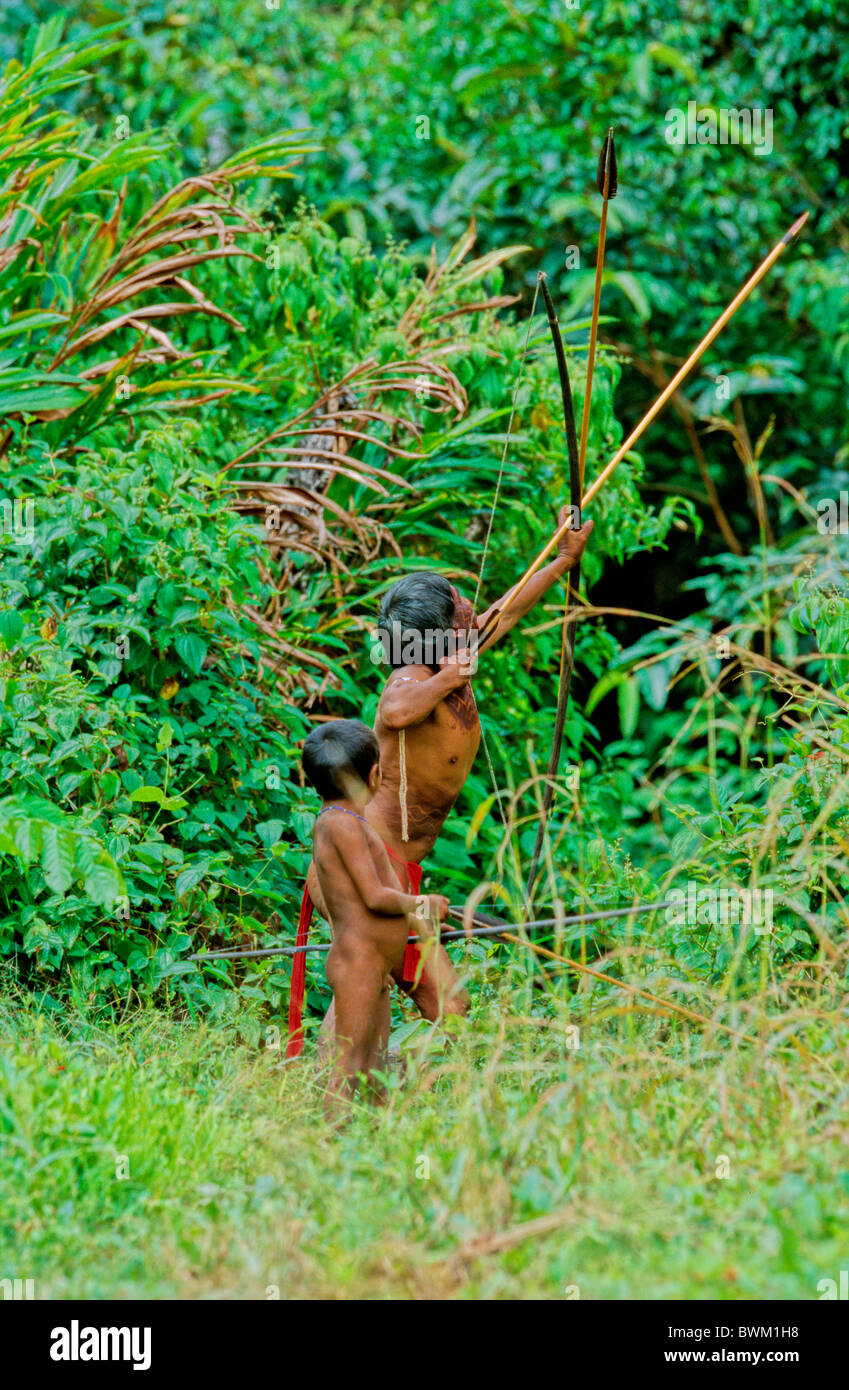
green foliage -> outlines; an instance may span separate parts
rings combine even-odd
[[[122,45],[102,29],[85,45],[61,42],[65,18],[61,12],[31,32],[22,61],[10,60],[2,80],[5,119],[0,137],[0,419],[8,428],[3,447],[19,434],[22,417],[45,421],[44,440],[52,448],[66,446],[95,429],[107,411],[132,415],[166,389],[171,409],[197,403],[200,391],[228,393],[249,383],[231,381],[220,368],[226,358],[220,328],[241,326],[204,293],[216,264],[252,256],[237,241],[260,230],[256,221],[234,203],[234,184],[290,176],[283,162],[311,147],[300,138],[271,136],[205,181],[206,202],[198,202],[198,184],[187,179],[164,191],[155,181],[168,178],[171,141],[165,135],[104,138],[79,116],[70,116],[56,105],[56,93],[81,85],[88,62],[96,66]],[[184,348],[178,348],[170,335],[187,319]],[[155,369],[170,365],[166,378]]]
[[[845,939],[844,897],[849,886],[846,844],[849,821],[849,761],[844,750],[849,732],[845,653],[849,624],[849,556],[845,537],[808,531],[748,557],[725,556],[721,568],[692,583],[705,591],[708,606],[693,619],[660,626],[618,655],[587,701],[587,714],[616,690],[624,739],[640,755],[637,764],[656,774],[633,790],[643,820],[628,839],[631,853],[641,860],[640,842],[651,843],[651,870],[668,884],[686,882],[718,889],[742,885],[773,898],[771,930],[763,932],[762,924],[721,921],[718,902],[670,934],[651,927],[653,937],[671,946],[677,957],[734,986],[788,960],[813,960]],[[650,738],[633,738],[641,708],[654,724]],[[656,817],[649,831],[645,816]]]
[[[0,778],[27,798],[6,803],[2,848],[10,837],[21,853],[0,870],[4,951],[18,950],[41,972],[70,967],[81,987],[125,995],[128,988],[174,981],[180,999],[214,1004],[219,987],[181,957],[227,920],[235,924],[261,904],[265,916],[277,905],[290,913],[294,896],[287,871],[303,859],[297,849],[273,856],[267,826],[287,818],[300,793],[288,780],[297,741],[308,727],[296,708],[256,681],[262,646],[238,604],[263,598],[256,533],[232,511],[220,481],[200,469],[191,445],[197,426],[141,434],[130,454],[112,447],[55,461],[52,476],[44,475],[37,452],[7,474],[12,490],[33,500],[36,521],[31,547],[6,539],[0,597]],[[41,864],[38,873],[19,861],[28,844],[27,860]],[[46,822],[44,807],[53,804],[54,819]]]
[[[359,545],[367,552],[356,576],[345,566],[344,591],[368,607],[397,573],[399,549],[409,567],[432,564],[434,537],[442,539],[439,563],[462,580],[482,545],[467,529],[484,521],[496,481],[504,424],[523,365],[501,523],[510,549],[537,547],[555,518],[528,504],[528,489],[562,493],[565,481],[556,393],[538,332],[525,365],[519,328],[497,318],[501,255],[468,262],[468,243],[441,268],[436,294],[399,245],[383,255],[334,230],[304,204],[284,230],[262,229],[251,213],[238,213],[237,227],[261,249],[242,261],[192,251],[192,268],[206,276],[209,315],[200,338],[195,315],[175,314],[161,355],[140,353],[132,334],[159,312],[171,269],[161,250],[178,227],[181,246],[197,235],[191,183],[162,198],[150,169],[113,201],[136,147],[118,143],[95,158],[98,179],[77,186],[76,144],[93,145],[82,120],[41,109],[52,93],[46,70],[70,85],[81,65],[56,21],[39,30],[30,67],[14,71],[22,109],[0,155],[14,169],[24,138],[31,144],[28,190],[41,204],[37,225],[22,202],[5,229],[7,340],[14,345],[15,369],[44,382],[42,397],[7,401],[0,604],[2,785],[55,811],[62,829],[12,817],[0,874],[4,953],[14,954],[23,975],[60,994],[69,976],[82,992],[112,998],[164,986],[182,1005],[235,1015],[247,1000],[284,1004],[287,972],[279,966],[250,970],[187,960],[197,946],[251,936],[273,941],[294,913],[314,809],[295,776],[298,742],[309,727],[299,704],[317,692],[310,668],[285,659],[302,654],[330,679],[338,712],[359,713],[376,699],[381,674],[367,661],[362,629],[339,626],[339,554]],[[251,486],[286,485],[288,456],[267,446],[281,418],[306,414],[323,382],[361,370],[421,369],[425,386],[383,391],[379,433],[364,437],[360,460],[330,478],[329,503],[359,540],[342,535],[329,562],[314,546],[293,554],[285,638],[269,645],[261,617],[277,593],[265,556],[266,529],[240,507],[245,473],[225,468],[240,453],[259,458]],[[586,572],[599,574],[604,557],[661,543],[677,514],[675,502],[626,529],[635,484],[625,469],[599,514],[599,544]],[[215,302],[228,299],[252,329],[243,342],[226,343],[229,378],[186,373],[180,340],[221,360]],[[510,757],[512,712],[519,699],[531,724],[541,703],[531,677],[503,703],[505,657],[500,654],[488,684]],[[597,378],[593,452],[615,428],[610,400],[618,368],[602,361]],[[223,386],[217,403],[186,419],[186,390]],[[458,892],[475,882],[475,860],[466,851],[452,865]],[[505,546],[490,563],[488,583],[507,587],[512,576]],[[378,476],[402,485],[412,497],[370,513],[372,499],[392,497]],[[424,356],[433,337],[450,345],[451,369]],[[149,296],[115,325],[113,305],[135,300],[135,283]],[[81,370],[66,380],[55,364],[71,346]],[[120,356],[103,360],[103,337],[118,333]],[[541,639],[541,660],[556,661],[556,640]],[[256,178],[258,161],[241,157],[234,166]],[[226,188],[216,216],[234,215]],[[498,836],[487,826],[482,845],[494,852]],[[168,143],[151,136],[148,161]],[[136,230],[121,234],[130,209]],[[414,448],[398,449],[402,431]]]
[[[297,3],[247,7],[226,27],[203,0],[184,0],[179,23],[165,23],[159,0],[133,0],[127,19],[133,42],[100,65],[80,97],[105,130],[122,114],[135,135],[170,122],[182,134],[188,159],[202,169],[284,125],[311,125],[323,151],[305,161],[297,184],[279,196],[285,211],[303,191],[333,224],[359,241],[406,237],[422,259],[435,237],[442,247],[459,237],[474,212],[484,248],[520,241],[534,249],[522,273],[529,286],[538,264],[548,272],[556,296],[574,317],[588,308],[598,213],[595,172],[600,140],[609,123],[617,129],[621,191],[611,205],[604,303],[608,332],[645,362],[678,361],[693,346],[748,272],[805,206],[815,213],[802,242],[730,324],[687,391],[700,411],[728,416],[735,397],[744,399],[755,435],[778,405],[777,453],[826,460],[843,448],[842,409],[847,383],[847,172],[840,159],[843,124],[840,106],[826,94],[843,90],[849,77],[845,19],[837,0],[782,1],[767,8],[753,0],[696,0],[684,6],[653,0],[636,7],[612,0],[573,9],[558,0],[524,0],[493,7],[488,0],[422,0],[400,7],[387,1],[338,8]],[[756,144],[669,143],[667,113],[694,101],[700,110],[770,111],[771,137]],[[655,432],[652,483],[694,489],[709,515],[702,479],[683,433],[672,420]],[[754,530],[746,493],[734,454],[716,447],[707,451],[726,512],[745,545]],[[646,405],[646,387],[633,372],[624,381],[618,410],[629,419]],[[80,43],[88,35],[89,8],[77,3],[69,8]],[[808,391],[805,415],[785,407],[786,395],[797,392],[801,372]],[[713,382],[718,373],[730,378],[734,391],[717,400]],[[580,267],[563,258],[569,247],[579,248]],[[42,16],[48,7],[33,2],[22,11]]]
[[[75,882],[95,904],[111,907],[124,891],[124,880],[112,856],[92,836],[80,833],[67,816],[62,815],[50,801],[35,797],[12,797],[0,802],[0,853],[16,859],[26,871],[32,865],[39,865],[45,886],[59,897],[64,896]],[[29,927],[24,937],[24,949],[41,944],[52,934],[44,919],[37,919],[37,930]],[[67,938],[57,934],[51,944],[62,946]]]
[[[199,0],[83,4],[9,0],[1,17],[0,171],[0,1249],[48,1275],[50,1296],[262,1296],[270,1282],[308,1296],[563,1297],[813,1297],[819,1278],[841,1269],[848,1186],[842,1149],[849,818],[849,560],[838,501],[849,488],[845,418],[849,349],[842,107],[849,50],[833,0],[575,6],[544,0],[244,6],[227,15]],[[569,488],[558,389],[543,316],[527,321],[538,267],[546,270],[558,307],[576,402],[582,400],[598,209],[594,163],[606,124],[617,125],[621,192],[612,204],[587,461],[592,478],[744,277],[804,205],[815,210],[804,237],[734,319],[677,401],[594,501],[563,759],[534,899],[524,901],[561,653],[562,594],[553,589],[513,640],[488,653],[475,684],[493,773],[479,760],[426,866],[426,886],[460,900],[485,881],[499,912],[563,914],[686,893],[697,909],[551,930],[570,967],[490,940],[450,948],[468,980],[473,1012],[449,1040],[395,998],[394,1040],[404,1051],[410,1085],[391,1072],[386,1116],[356,1116],[345,1135],[319,1133],[313,1070],[280,1062],[289,961],[193,962],[199,948],[290,944],[317,803],[299,778],[299,745],[315,717],[373,717],[383,679],[368,642],[381,594],[404,570],[434,568],[487,601],[504,592],[549,536]],[[773,147],[668,144],[666,113],[692,101],[705,108],[771,108]],[[308,958],[309,1031],[329,1002],[320,956]],[[757,903],[753,914],[728,914],[722,893]],[[575,964],[601,958],[608,979],[576,975]],[[718,1148],[731,1155],[730,1181],[715,1181]]]
[[[624,136],[620,194],[611,207],[604,327],[618,343],[617,319],[641,327],[634,364],[647,375],[690,345],[788,214],[774,187],[775,153],[666,146],[657,112],[688,98],[745,105],[739,54],[761,75],[762,18],[700,17],[695,31],[652,11],[642,25],[612,4],[596,19],[609,38],[610,61],[600,71],[587,17],[550,6],[491,11],[474,55],[420,6],[357,16],[340,64],[343,17],[306,10],[245,12],[227,32],[192,0],[176,25],[143,0],[128,13],[128,40],[90,30],[87,12],[47,18],[5,77],[12,119],[0,144],[6,189],[0,251],[9,270],[0,289],[4,522],[19,502],[35,503],[33,541],[4,532],[0,614],[4,790],[50,802],[65,819],[63,846],[3,858],[4,948],[58,991],[70,965],[85,990],[113,997],[162,985],[191,1010],[211,1008],[256,1035],[259,1007],[285,1005],[286,967],[197,966],[186,958],[201,944],[288,940],[316,803],[297,778],[298,744],[315,712],[372,717],[383,677],[368,658],[368,633],[381,591],[405,568],[436,567],[469,593],[476,587],[493,493],[503,483],[482,593],[498,595],[547,538],[568,488],[557,389],[545,327],[512,318],[506,293],[543,262],[558,296],[576,400],[582,396],[591,258],[561,272],[553,226],[580,249],[595,235],[591,129],[606,101]],[[736,319],[691,399],[725,445],[717,495],[745,540],[755,517],[761,547],[717,558],[689,591],[705,590],[705,612],[637,641],[619,619],[582,622],[563,762],[580,777],[557,801],[537,902],[613,904],[707,872],[709,849],[724,875],[802,898],[831,939],[839,922],[832,839],[802,868],[792,805],[776,817],[771,791],[842,733],[837,719],[791,743],[776,734],[775,673],[750,664],[761,654],[786,671],[802,660],[832,698],[846,680],[845,565],[813,546],[810,583],[798,571],[812,547],[787,505],[817,446],[824,495],[843,485],[832,404],[844,367],[845,271],[827,249],[821,261],[786,257],[766,299]],[[500,793],[475,769],[427,869],[458,898],[487,876],[517,909],[535,834],[534,781],[546,756],[560,643],[560,599],[544,604],[523,639],[525,660],[504,644],[489,657],[476,685]],[[583,568],[585,593],[613,592],[639,557],[668,548],[680,587],[708,510],[704,469],[682,460],[672,426],[659,426],[649,449],[625,462],[594,504],[595,534]],[[788,909],[770,943],[707,919],[696,931],[646,927],[680,964],[738,987],[788,957],[811,958],[819,937]],[[637,379],[623,352],[603,349],[596,369],[587,471],[596,473],[619,442]],[[351,408],[380,409],[330,462],[308,435],[345,378]],[[844,61],[806,15],[793,30],[796,50],[771,55],[785,76]],[[836,136],[830,114],[803,126],[782,106],[786,147],[828,156]],[[99,855],[111,855],[124,884],[117,909],[85,886]],[[813,376],[818,439],[801,417],[765,418]],[[708,647],[717,628],[747,654],[734,688]],[[264,65],[270,23],[284,36],[285,84]],[[574,941],[600,952],[634,937],[627,923]],[[825,825],[815,805],[800,800],[804,850]],[[820,719],[819,695],[792,686],[803,723]],[[779,554],[769,547],[770,511],[789,529]],[[484,252],[471,261],[470,210],[482,227]],[[321,967],[310,967],[311,1003],[326,1003]],[[497,810],[513,798],[516,829],[505,835]],[[252,70],[232,57],[238,44],[264,57]],[[204,209],[183,172],[207,175]],[[827,836],[844,833],[839,792]],[[421,113],[430,111],[430,139],[415,136]],[[284,161],[307,156],[293,183]],[[25,187],[10,180],[27,154]],[[323,152],[300,133],[311,122]],[[392,63],[376,63],[390,35]]]
[[[743,1044],[619,1006],[606,987],[596,983],[580,1002],[556,990],[544,999],[516,974],[500,971],[469,1026],[455,1040],[450,1063],[410,1042],[406,1087],[393,1075],[387,1113],[356,1114],[346,1133],[333,1134],[321,1120],[313,1067],[284,1065],[272,1036],[258,1050],[241,1044],[232,1029],[180,1024],[153,1009],[114,1020],[71,1008],[60,1019],[4,992],[0,1023],[0,1258],[5,1268],[33,1271],[37,1297],[199,1298],[301,1298],[514,1298],[649,1299],[816,1299],[819,1281],[843,1268],[849,1185],[843,1138],[844,1076],[832,1047],[841,1014],[827,998],[803,1014],[787,1002],[774,1016],[752,1015],[755,1044]],[[705,991],[691,983],[685,1002],[705,1008]]]

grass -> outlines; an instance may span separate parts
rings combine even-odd
[[[845,1029],[822,980],[781,999],[774,993],[724,1009],[723,1019],[754,1039],[745,1043],[684,1022],[632,1009],[596,986],[576,997],[554,971],[548,992],[535,988],[526,969],[494,959],[476,968],[474,1015],[449,1044],[440,1034],[412,1035],[405,1082],[395,1076],[385,1112],[359,1111],[341,1134],[329,1132],[320,1117],[321,1086],[310,1058],[286,1066],[279,1051],[245,1046],[234,1032],[181,1022],[152,1007],[117,1021],[79,1012],[50,1017],[12,987],[0,997],[0,1277],[35,1278],[37,1298],[106,1298],[341,1298],[816,1299],[818,1281],[845,1268],[849,1194],[846,1130]],[[704,993],[692,1005],[711,1011]]]

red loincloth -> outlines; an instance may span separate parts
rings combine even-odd
[[[301,1055],[303,1048],[302,1018],[305,992],[306,952],[302,949],[294,956],[291,979],[288,1027],[287,1059]],[[305,883],[303,892],[295,946],[302,948],[306,946],[313,912],[312,900]],[[402,962],[402,981],[411,983],[415,981],[421,954],[419,945],[408,942]],[[390,856],[406,868],[410,893],[418,895],[423,871],[420,864],[405,861],[387,845],[386,849]]]

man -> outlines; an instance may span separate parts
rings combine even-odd
[[[405,891],[418,892],[422,863],[431,850],[468,775],[480,745],[481,730],[470,679],[474,665],[473,654],[461,648],[453,655],[438,657],[433,633],[483,627],[494,609],[504,610],[513,590],[474,619],[470,604],[442,577],[428,571],[407,575],[386,592],[381,606],[380,623],[383,634],[414,637],[399,652],[398,643],[388,642],[394,666],[379,700],[374,727],[379,744],[382,779],[378,792],[364,809],[364,816],[385,843]],[[391,973],[398,984],[407,990],[425,1018],[432,1021],[448,1013],[466,1013],[469,1002],[446,951],[441,947],[427,955],[418,972],[409,968],[417,953],[408,951],[405,961]],[[514,627],[565,573],[578,565],[593,526],[591,520],[578,530],[568,531],[559,542],[557,557],[533,576],[495,628],[499,637]],[[326,917],[314,869],[311,865],[306,888],[319,911]],[[562,526],[568,510],[564,508],[559,517]]]

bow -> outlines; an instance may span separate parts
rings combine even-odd
[[[581,506],[585,507],[596,495],[621,461],[633,448],[647,428],[680,387],[687,376],[735,313],[787,247],[797,239],[809,216],[806,210],[779,240],[730,302],[649,408],[583,495]],[[571,515],[555,532],[528,567],[518,582],[511,590],[503,608],[494,610],[479,630],[478,652],[479,656],[499,639],[499,621],[515,603],[530,580],[544,562],[548,554],[572,526]]]
[[[543,288],[560,374],[569,457],[572,500],[569,516],[535,557],[500,608],[493,608],[478,632],[477,656],[498,641],[502,619],[550,553],[572,526],[573,520],[596,494],[686,379],[701,357],[789,245],[794,244],[809,216],[808,210],[797,218],[748,278],[581,497],[598,317],[606,224],[606,202],[617,192],[617,174],[612,135],[609,131],[599,163],[599,177],[603,201],[602,222],[593,307],[594,333],[591,327],[591,345],[582,424],[583,455],[578,447],[577,493],[574,464],[574,416],[562,342],[544,276],[540,273],[537,284]],[[564,623],[560,685],[553,741],[540,815],[540,824],[526,891],[527,903],[533,886],[558,769],[571,675],[575,620]],[[494,770],[487,754],[493,781]]]
[[[569,466],[571,519],[580,525],[592,390],[605,251],[608,203],[619,190],[613,131],[610,127],[599,158],[596,183],[603,198],[594,288],[580,443],[576,440],[574,411],[570,384],[558,321],[544,276],[539,274],[560,378]],[[558,770],[574,663],[574,645],[578,617],[568,617],[572,587],[577,592],[580,581],[580,563],[567,576],[562,639],[558,699],[550,753],[543,791],[537,834],[526,885],[526,899],[530,901],[553,797]]]

